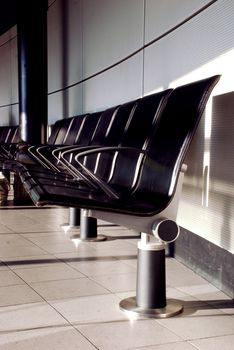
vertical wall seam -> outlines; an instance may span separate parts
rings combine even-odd
[[[145,39],[146,15],[146,0],[143,0],[143,32],[142,37],[143,45],[142,47],[144,48],[142,54],[142,96],[144,96],[144,89],[145,71],[145,47],[144,49],[145,43]]]
[[[83,0],[80,0],[81,5],[80,6],[81,14],[80,18],[81,18],[81,54],[81,69],[82,81],[84,78],[84,32],[83,34],[84,28],[83,22],[84,20],[84,11]],[[83,114],[84,112],[84,81],[81,86],[81,110]]]

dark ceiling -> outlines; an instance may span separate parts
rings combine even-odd
[[[0,0],[0,35],[1,35],[7,31],[16,24],[17,20],[17,0]]]

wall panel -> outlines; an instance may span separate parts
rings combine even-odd
[[[209,0],[198,0],[194,1],[188,0],[146,0],[146,11],[145,16],[146,20],[145,25],[145,39],[146,43],[163,34],[170,29],[198,10],[209,2]]]
[[[194,18],[145,50],[144,69],[145,81],[144,85],[146,93],[162,88],[172,87],[215,74],[222,74],[221,79],[214,91],[201,121],[193,143],[190,148],[186,161],[188,168],[185,178],[179,210],[178,221],[181,226],[234,253],[234,168],[234,150],[233,137],[234,133],[233,114],[234,68],[233,64],[234,54],[234,2],[230,0],[219,0]],[[166,2],[157,7],[156,2],[147,1],[148,9],[146,13],[146,36],[147,40],[153,39],[152,33],[157,35],[162,34],[162,29],[169,29],[170,22],[172,27],[179,19],[178,12],[169,11],[170,7],[167,3],[168,13],[165,17]],[[156,16],[165,18],[165,23],[155,24],[155,30],[153,30],[152,17],[152,6],[159,11]]]
[[[16,103],[18,100],[18,75],[17,52],[16,31],[16,27],[13,28],[0,37],[0,101],[0,125],[14,125],[18,124],[18,105],[14,106],[11,106],[12,103]]]
[[[143,14],[144,0],[120,0],[116,1],[102,0],[83,0],[83,67],[84,77],[91,75],[113,64],[131,53],[143,45],[144,12]]]
[[[129,101],[142,95],[142,66],[143,58],[142,53],[138,54],[138,55],[116,67],[84,83],[83,93],[83,97],[84,111],[100,110],[110,106],[116,105],[124,102]]]
[[[83,75],[82,74],[82,5],[81,1],[71,0],[67,1],[63,0],[58,0],[50,6],[48,13],[48,90],[50,94],[57,90],[62,89],[81,80]],[[74,88],[53,94],[49,95],[48,104],[48,116],[49,124],[53,123],[56,119],[65,118],[73,115],[82,113],[82,84],[74,90]],[[77,94],[73,94],[75,90]]]
[[[171,83],[210,62],[233,48],[234,37],[234,2],[231,0],[220,0],[191,20],[158,42],[146,49],[145,54],[145,65],[144,69],[145,79],[145,93],[162,86],[166,87]],[[205,71],[202,76],[207,76]],[[155,80],[158,82],[155,87]],[[217,73],[221,73],[219,70]]]

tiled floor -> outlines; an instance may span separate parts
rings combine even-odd
[[[89,350],[95,349],[108,350],[132,349],[151,350],[190,350],[195,349],[206,350],[232,350],[234,346],[234,310],[232,301],[223,293],[174,259],[167,258],[167,297],[181,299],[184,305],[184,311],[181,315],[166,319],[129,319],[126,314],[119,310],[119,303],[121,299],[135,294],[136,272],[136,233],[100,221],[99,233],[108,235],[108,241],[96,243],[81,243],[77,246],[71,241],[70,237],[62,232],[60,225],[68,220],[68,209],[50,208],[7,209],[1,208],[0,213],[0,294],[0,349],[11,350],[49,350],[72,349]]]

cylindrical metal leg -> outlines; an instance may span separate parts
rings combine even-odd
[[[165,261],[165,244],[159,241],[150,242],[149,236],[145,234],[142,234],[142,239],[138,244],[138,256],[136,297],[126,298],[120,302],[120,309],[134,315],[155,318],[165,318],[174,316],[182,312],[183,306],[176,300],[170,299],[166,300],[166,284]]]
[[[70,207],[69,210],[69,223],[70,227],[74,227],[75,225],[75,227],[80,226],[80,210],[81,209],[77,208]]]
[[[97,219],[92,217],[89,217],[85,215],[84,216],[83,209],[80,211],[82,212],[81,216],[80,235],[80,239],[83,240],[91,240],[97,238]]]
[[[166,306],[166,292],[165,269],[165,249],[155,250],[146,250],[138,248],[138,260],[137,279],[136,302],[139,307],[148,308],[162,308]]]
[[[106,240],[106,236],[100,235],[97,234],[97,219],[89,216],[87,214],[87,210],[85,209],[81,209],[80,212],[80,234],[73,234],[70,238],[73,240],[89,241],[94,242]]]
[[[78,229],[80,226],[80,215],[81,217],[80,211],[82,211],[78,208],[69,207],[69,222],[67,223],[62,224],[61,227],[65,232],[67,232],[72,229]]]

